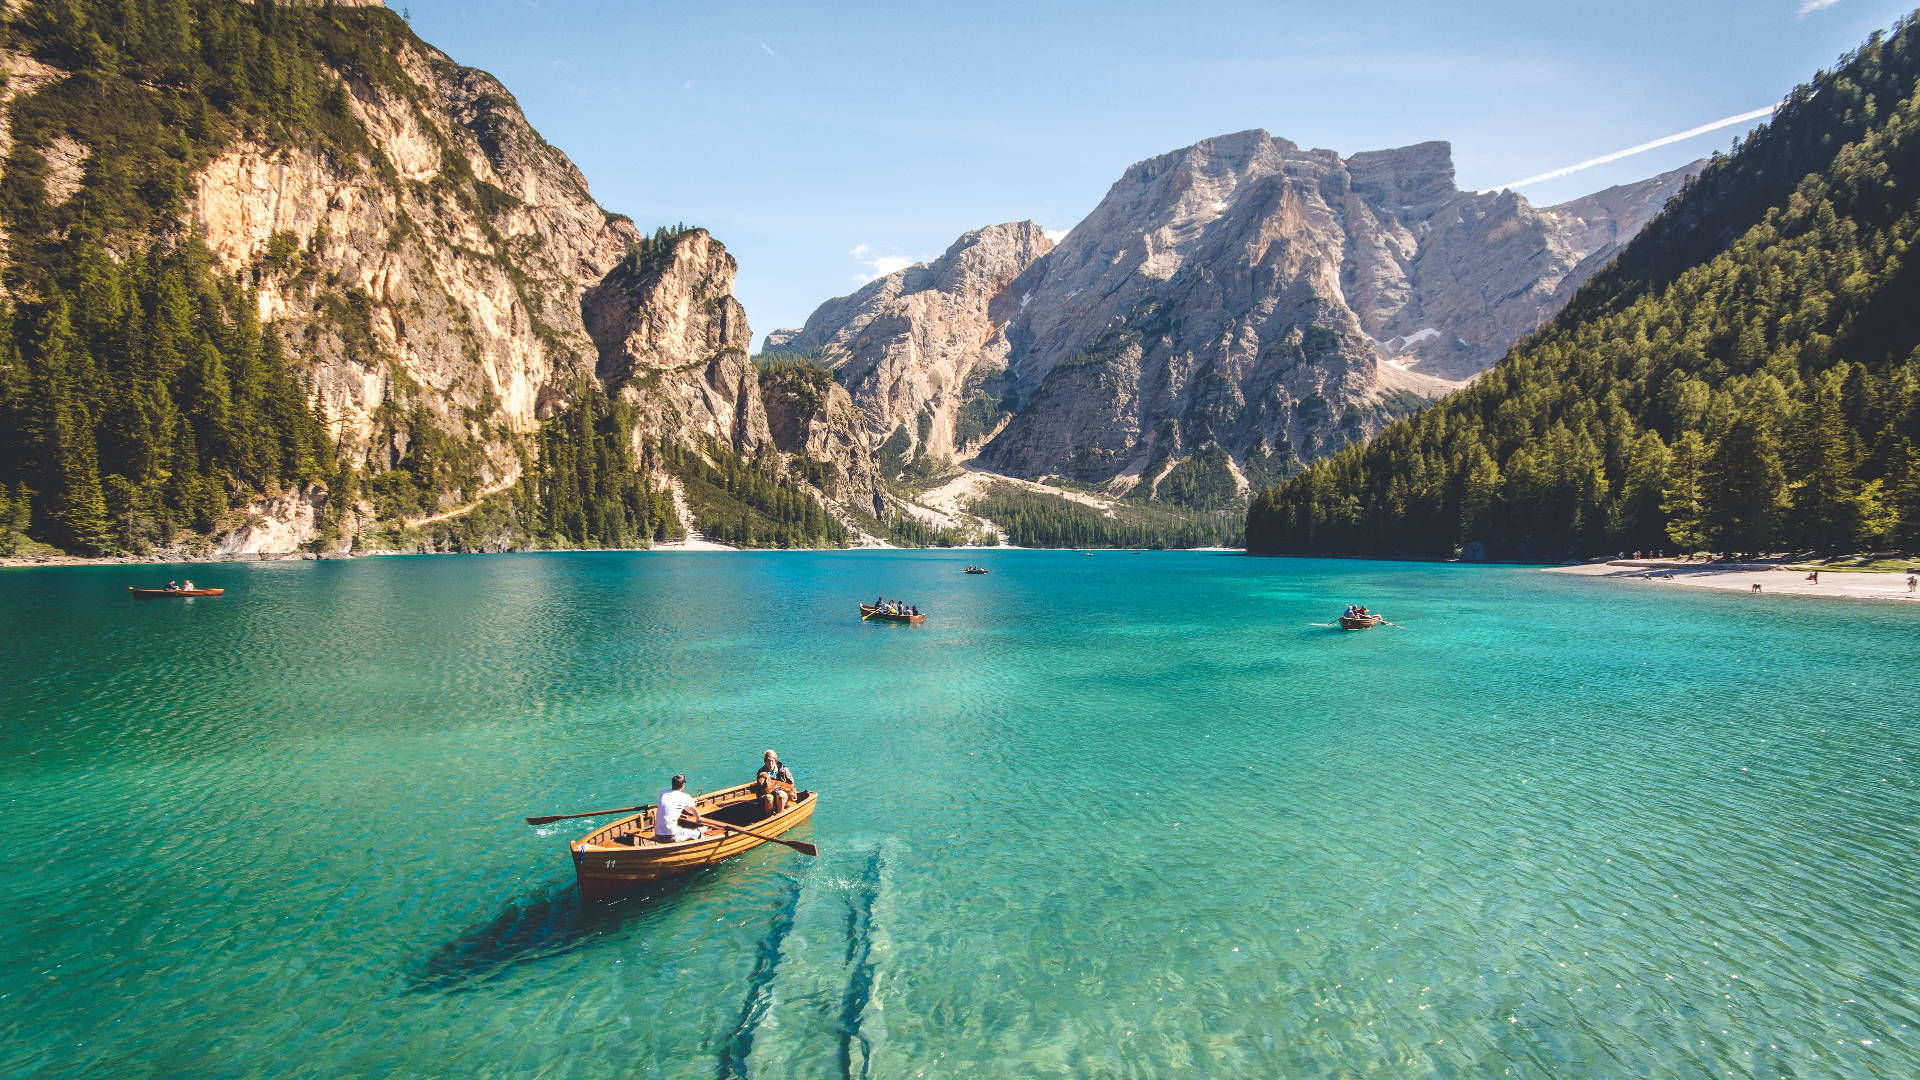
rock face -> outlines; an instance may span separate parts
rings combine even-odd
[[[748,355],[751,334],[743,308],[732,295],[738,265],[722,244],[700,228],[669,237],[664,246],[632,254],[581,297],[581,311],[597,350],[596,375],[635,406],[645,432],[662,434],[692,448],[715,442],[746,458],[769,462],[768,451],[796,456],[790,475],[812,484],[823,497],[884,517],[880,483],[859,413],[846,390],[821,371],[761,372]]]
[[[291,552],[300,549],[322,535],[317,518],[329,499],[326,490],[315,485],[303,485],[280,495],[259,500],[252,508],[247,523],[222,538],[213,550],[220,555],[236,555]]]
[[[767,352],[816,353],[832,365],[864,415],[868,431],[877,443],[899,432],[906,443],[905,454],[949,458],[989,434],[979,417],[997,417],[1009,348],[1004,328],[1019,308],[1007,291],[1017,278],[1053,247],[1041,228],[1030,220],[982,228],[963,235],[940,258],[880,277],[853,294],[824,303],[800,330],[780,330],[767,335]],[[973,424],[958,423],[962,409],[971,407],[976,415]]]
[[[806,462],[824,466],[813,479],[829,498],[882,519],[890,516],[884,482],[870,452],[866,420],[845,390],[823,369],[794,368],[772,370],[760,376],[760,389],[772,442],[779,451],[794,455]]]
[[[970,232],[939,260],[898,272],[819,308],[802,330],[769,334],[769,350],[823,353],[864,411],[873,437],[931,456],[960,456],[991,435],[978,459],[989,468],[1017,476],[1061,475],[1125,491],[1144,481],[1151,492],[1178,462],[1211,445],[1225,448],[1234,484],[1259,483],[1379,429],[1393,415],[1470,377],[1553,314],[1679,187],[1693,167],[1541,211],[1513,192],[1472,194],[1457,189],[1448,143],[1436,142],[1344,157],[1248,130],[1135,164],[1056,248],[1028,223]],[[1009,420],[976,405],[984,390],[1015,408]]]
[[[383,161],[343,162],[303,149],[232,146],[199,172],[188,212],[222,265],[256,286],[262,318],[274,320],[351,460],[377,471],[400,453],[407,437],[390,429],[391,416],[422,404],[440,426],[482,449],[481,486],[495,490],[519,475],[529,432],[571,401],[582,380],[597,380],[639,405],[643,436],[696,449],[714,441],[743,454],[779,447],[768,425],[745,312],[733,295],[735,259],[703,229],[686,230],[660,246],[594,201],[578,168],[530,127],[511,95],[492,77],[422,46],[397,57],[410,85],[401,92],[342,76],[352,111]],[[848,445],[827,439],[812,450],[832,454],[845,497],[870,510],[872,492],[852,490],[874,477],[867,440]],[[473,491],[446,495],[449,506],[477,496]]]
[[[645,234],[596,203],[577,167],[531,128],[513,96],[490,74],[462,66],[412,35],[401,18],[374,1],[299,0],[310,12],[234,13],[274,62],[254,72],[263,85],[288,72],[299,107],[283,125],[233,120],[211,104],[176,131],[151,123],[192,176],[164,178],[183,195],[105,246],[105,258],[173,249],[197,235],[220,272],[242,286],[326,423],[339,456],[293,492],[229,476],[228,509],[250,501],[246,525],[212,517],[223,551],[267,552],[311,542],[351,525],[393,535],[471,512],[488,495],[508,490],[540,452],[539,427],[597,385],[625,400],[618,419],[656,485],[695,456],[748,458],[747,467],[796,482],[867,514],[879,508],[872,453],[847,390],[831,385],[797,396],[778,379],[780,427],[771,427],[745,313],[733,294],[737,266],[722,244],[699,228]],[[0,170],[22,167],[22,189],[44,208],[69,204],[96,173],[116,131],[70,105],[54,112],[62,123],[15,123],[20,101],[89,77],[51,65],[75,55],[12,30],[0,35]],[[511,496],[494,525],[504,540],[522,543],[544,495],[529,486]],[[142,90],[161,102],[172,91],[142,76]],[[0,270],[7,267],[6,229],[0,229]],[[693,454],[652,453],[669,443]],[[225,101],[228,88],[194,100]]]
[[[1685,170],[1541,212],[1514,193],[1476,194],[1457,190],[1448,144],[1437,142],[1343,158],[1252,131],[1214,139],[1131,167],[1096,210],[1013,286],[1024,306],[1006,330],[1023,407],[982,456],[986,465],[1018,475],[1057,473],[1088,481],[1157,483],[1174,461],[1213,443],[1225,448],[1240,472],[1275,475],[1374,432],[1411,400],[1398,390],[1430,396],[1492,364],[1517,338],[1541,325],[1681,185]]]
[[[671,239],[663,250],[630,256],[581,297],[581,310],[597,351],[597,376],[642,406],[650,430],[677,433],[682,442],[716,441],[744,454],[771,440],[756,374],[747,352],[751,338],[744,310],[731,294],[738,267],[733,257],[704,230],[695,229]]]
[[[489,466],[482,481],[510,478],[520,466],[509,435],[527,433],[568,399],[579,377],[592,373],[598,353],[581,317],[580,296],[620,263],[639,236],[631,224],[600,209],[575,166],[529,127],[510,94],[492,77],[431,51],[407,50],[397,59],[413,85],[405,95],[345,77],[353,114],[393,171],[388,173],[368,161],[340,163],[308,150],[233,146],[200,171],[189,212],[222,265],[256,285],[262,318],[275,320],[293,356],[307,367],[317,397],[350,456],[359,463],[389,451],[379,419],[383,405],[423,403],[443,426],[483,445]]]

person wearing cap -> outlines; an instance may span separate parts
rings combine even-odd
[[[686,777],[682,774],[674,774],[669,790],[661,792],[656,801],[655,820],[655,838],[667,842],[701,839],[706,835],[693,797],[685,792]],[[683,824],[690,819],[691,824]]]

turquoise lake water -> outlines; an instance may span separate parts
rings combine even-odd
[[[1027,1076],[1920,1077],[1920,613],[1904,606],[1745,597],[1486,567],[1261,559],[1201,553],[893,552],[454,556],[191,567],[220,599],[131,601],[124,586],[180,576],[180,567],[0,571],[0,1077],[1022,1077]],[[773,846],[623,903],[582,907],[565,845],[591,822],[528,828],[522,817],[648,802],[675,770],[703,790],[746,781],[770,745],[823,800],[797,836],[821,846],[816,860]],[[931,612],[923,627],[861,624],[855,604],[884,592]],[[1401,625],[1346,635],[1330,627],[1346,602],[1365,602]]]

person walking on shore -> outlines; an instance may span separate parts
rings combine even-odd
[[[1908,591],[1910,595],[1915,594],[1917,589],[1920,589],[1920,574],[1910,573],[1907,578]]]

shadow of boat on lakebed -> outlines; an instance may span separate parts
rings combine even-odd
[[[507,974],[518,965],[562,957],[612,933],[631,933],[642,923],[675,916],[711,878],[709,872],[663,880],[642,891],[610,900],[591,902],[582,900],[576,883],[559,884],[533,897],[517,897],[490,920],[451,939],[406,966],[405,987],[411,993],[452,992],[477,989]]]

